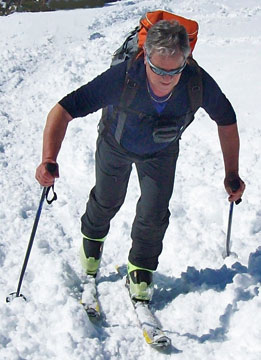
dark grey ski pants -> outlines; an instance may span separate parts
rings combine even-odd
[[[119,146],[112,136],[107,135],[106,139],[101,136],[98,137],[96,155],[96,183],[90,194],[86,207],[86,211],[82,217],[82,233],[88,237],[94,239],[99,239],[105,237],[109,231],[110,221],[115,215],[123,204],[133,163],[135,164],[138,175],[141,193],[140,197],[137,203],[136,214],[132,227],[131,237],[132,239],[132,246],[129,255],[129,261],[134,265],[152,270],[156,270],[158,263],[158,258],[162,250],[162,243],[165,232],[168,226],[170,213],[168,209],[169,201],[173,190],[176,162],[178,157],[179,147],[178,143],[170,144],[166,149],[154,154],[149,158],[142,158],[129,153]]]

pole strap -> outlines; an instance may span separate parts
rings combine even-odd
[[[54,190],[54,185],[50,186],[49,186],[46,191],[45,196],[46,200],[48,204],[51,204],[52,202],[57,200],[57,195],[55,191]],[[54,196],[50,199],[48,199],[48,196],[51,189],[52,189],[53,195]]]

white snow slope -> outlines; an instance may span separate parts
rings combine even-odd
[[[123,0],[103,8],[45,13],[14,14],[0,19],[0,131],[1,201],[0,220],[0,360],[48,360],[161,359],[260,360],[261,346],[261,296],[260,291],[261,269],[261,202],[260,114],[261,86],[261,5],[259,0],[179,0]],[[240,173],[247,186],[242,203],[234,208],[232,235],[232,250],[235,254],[224,260],[222,255],[225,245],[229,205],[223,186],[224,169],[216,126],[203,110],[198,112],[196,119],[183,136],[174,192],[170,205],[171,219],[164,241],[164,248],[155,278],[156,287],[152,309],[172,340],[173,346],[167,353],[159,353],[145,343],[122,280],[115,271],[116,264],[124,268],[131,243],[130,231],[139,189],[136,175],[133,171],[125,204],[113,220],[105,246],[98,288],[104,318],[101,325],[92,325],[78,301],[84,278],[78,258],[78,250],[81,242],[80,221],[89,192],[94,183],[94,155],[100,111],[82,119],[76,119],[70,125],[59,156],[60,179],[56,181],[57,201],[51,205],[44,205],[21,292],[28,298],[26,302],[19,297],[7,305],[4,298],[11,292],[15,291],[42,190],[34,178],[35,169],[41,160],[42,133],[47,113],[60,98],[90,80],[108,67],[112,53],[122,42],[125,36],[137,23],[143,12],[163,8],[198,21],[200,26],[199,38],[194,54],[199,63],[213,76],[232,103],[237,114],[241,140]]]

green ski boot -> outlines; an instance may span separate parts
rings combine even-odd
[[[82,245],[80,251],[80,259],[84,270],[86,274],[83,286],[83,290],[81,298],[81,303],[86,311],[89,318],[100,318],[100,308],[97,294],[96,277],[99,267],[101,260],[102,252],[105,238],[101,239],[91,239],[84,236]]]
[[[103,248],[105,238],[101,239],[91,239],[84,236],[82,245],[80,249],[80,258],[82,266],[84,270],[87,275],[91,275],[95,277],[97,273],[101,260],[101,259]]]
[[[128,262],[127,271],[128,269],[127,282],[127,286],[129,289],[130,296],[132,300],[137,301],[143,301],[148,302],[152,299],[154,287],[153,278],[153,271],[151,270],[138,267]]]

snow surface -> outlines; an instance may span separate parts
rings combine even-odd
[[[261,85],[261,5],[259,0],[179,0],[123,0],[103,8],[43,13],[22,13],[0,18],[0,122],[1,207],[0,212],[0,360],[47,360],[161,359],[260,360],[261,346],[261,297],[260,292],[261,270],[261,203],[260,113]],[[78,257],[78,250],[81,242],[80,221],[89,192],[94,183],[94,150],[100,112],[73,121],[69,127],[59,158],[60,178],[56,183],[58,201],[49,206],[45,204],[42,213],[22,289],[28,300],[16,299],[7,305],[4,298],[16,289],[24,257],[42,191],[34,178],[35,169],[41,160],[42,133],[48,111],[64,95],[90,80],[108,67],[112,54],[145,11],[161,8],[198,20],[200,27],[199,39],[194,54],[199,63],[215,78],[233,105],[237,113],[241,139],[241,175],[247,186],[242,204],[234,208],[232,235],[232,251],[237,254],[223,260],[229,207],[223,185],[224,170],[215,124],[204,111],[199,111],[196,119],[183,136],[181,153],[177,169],[175,189],[170,205],[171,219],[164,241],[164,248],[155,278],[157,284],[152,308],[172,340],[173,346],[166,355],[150,348],[144,341],[122,280],[114,269],[118,264],[123,272],[131,242],[130,231],[139,189],[136,175],[133,171],[125,204],[112,222],[110,234],[106,240],[98,288],[104,318],[101,326],[92,325],[78,301],[84,278]]]

